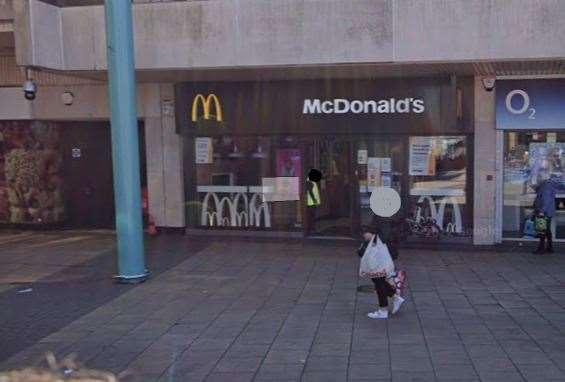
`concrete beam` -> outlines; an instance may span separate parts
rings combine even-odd
[[[12,0],[0,0],[0,21],[7,20],[13,20],[14,16],[14,12],[13,7]]]
[[[559,37],[565,34],[565,1],[559,0],[312,0],[281,0],[267,1],[246,0],[190,1],[134,4],[136,67],[141,70],[195,69],[236,67],[242,68],[347,63],[397,63],[464,62],[470,60],[500,61],[505,60],[559,59],[565,57],[565,46]],[[15,11],[19,26],[18,61],[21,65],[34,65],[63,70],[105,70],[106,56],[103,6],[57,8],[34,0],[20,0]]]
[[[0,88],[0,120],[25,119],[52,120],[109,120],[108,95],[107,85],[71,85],[69,86],[45,86],[39,87],[36,99],[32,102],[25,101],[20,87]],[[160,118],[160,108],[159,93],[155,94],[155,89],[160,85],[150,84],[143,84],[138,86],[138,117],[142,119],[156,117]],[[62,103],[61,96],[66,90],[74,94],[74,103],[68,107]]]

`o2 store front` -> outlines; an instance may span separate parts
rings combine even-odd
[[[498,200],[503,201],[498,204],[497,221],[498,241],[507,240],[537,240],[525,234],[524,229],[525,221],[532,215],[535,196],[534,186],[538,183],[540,173],[544,172],[564,181],[565,151],[565,79],[525,79],[521,80],[498,80],[496,86],[496,127],[498,131],[500,173],[498,175]],[[556,241],[565,241],[565,193],[555,195],[556,214],[552,221],[552,232]]]
[[[378,186],[392,187],[402,196],[402,216],[418,221],[432,216],[449,236],[470,238],[472,233],[473,78],[445,78],[424,79],[330,80],[196,83],[176,85],[177,126],[184,139],[184,174],[188,229],[267,232],[301,237],[312,231],[314,236],[357,237],[361,225],[370,223],[372,215],[369,205],[370,191]],[[321,202],[313,222],[306,219],[305,180],[310,168],[318,168],[324,174],[320,186]]]

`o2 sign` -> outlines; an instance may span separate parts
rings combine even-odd
[[[535,119],[536,110],[534,107],[530,107],[530,98],[527,92],[521,89],[516,89],[511,91],[506,95],[505,102],[506,110],[511,113],[515,115],[521,115],[527,113],[528,115],[528,119]],[[521,97],[521,107],[517,108],[513,106],[513,101],[515,98],[520,99]]]

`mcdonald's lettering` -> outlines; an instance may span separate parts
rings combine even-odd
[[[201,116],[206,120],[213,118],[218,122],[223,122],[223,116],[220,102],[218,98],[215,94],[209,94],[206,98],[202,94],[198,94],[194,99],[192,104],[191,117],[192,122],[197,122]],[[203,114],[199,114],[200,105],[201,106]],[[212,111],[212,105],[215,108]]]

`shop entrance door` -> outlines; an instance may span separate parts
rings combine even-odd
[[[353,218],[355,232],[359,232],[362,226],[371,226],[374,214],[370,207],[370,197],[372,189],[379,187],[390,187],[396,190],[401,197],[402,203],[398,217],[403,216],[406,205],[406,180],[405,173],[406,159],[405,139],[401,136],[370,136],[359,138],[356,143],[355,162],[354,169],[356,186],[355,191],[354,220]]]
[[[353,233],[353,204],[354,186],[352,152],[352,142],[326,139],[314,139],[305,151],[308,165],[305,169],[305,177],[311,167],[322,171],[322,179],[319,184],[321,205],[316,208],[315,214],[306,214],[307,220],[305,226],[305,235],[310,236],[351,237]]]

